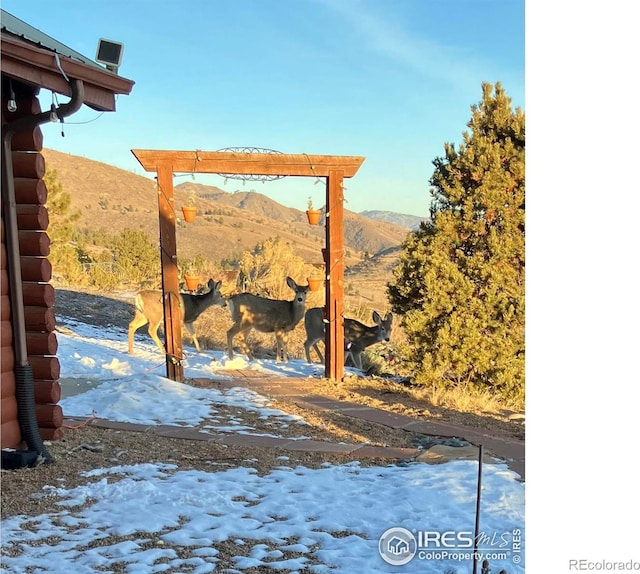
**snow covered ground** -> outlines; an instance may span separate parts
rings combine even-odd
[[[53,482],[41,496],[60,496],[58,513],[33,517],[17,516],[2,521],[2,545],[17,544],[24,550],[19,556],[2,556],[4,572],[19,574],[29,571],[53,574],[103,572],[126,564],[126,573],[185,572],[241,572],[260,566],[260,571],[369,573],[412,572],[471,574],[478,468],[476,461],[455,461],[440,465],[414,463],[365,468],[356,462],[313,469],[288,464],[288,457],[281,456],[282,465],[262,477],[252,468],[228,468],[216,471],[183,471],[170,464],[145,464],[96,469],[86,474],[87,484],[71,489]],[[125,332],[64,321],[70,328],[58,334],[60,363],[70,391],[61,402],[66,416],[88,416],[95,412],[99,418],[139,423],[195,425],[215,415],[217,405],[231,405],[256,412],[280,424],[299,424],[303,436],[305,422],[271,407],[266,398],[245,389],[214,390],[189,387],[164,378],[164,360],[150,340],[136,343],[137,355],[127,355]],[[524,484],[503,464],[484,464],[478,570],[483,557],[489,558],[492,572],[524,573]],[[206,351],[200,354],[190,352],[185,370],[186,377],[223,378],[220,369],[249,369],[298,377],[320,375],[322,367],[295,360],[283,366],[272,361],[246,361],[241,355],[228,362],[223,352]],[[217,545],[230,543],[238,550],[231,567],[220,570]],[[225,430],[244,431],[241,421],[233,422]],[[160,543],[151,541],[150,533],[160,533]]]

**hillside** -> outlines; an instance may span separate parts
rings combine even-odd
[[[420,217],[413,215],[380,210],[368,210],[360,212],[360,215],[376,220],[401,226],[415,231],[426,217]]]
[[[213,262],[234,257],[240,253],[271,237],[279,236],[282,240],[294,246],[297,253],[309,263],[321,263],[320,249],[324,246],[324,226],[309,226],[304,211],[286,207],[257,192],[244,192],[230,193],[216,187],[188,182],[181,183],[175,182],[176,210],[185,204],[191,191],[197,194],[196,204],[200,215],[194,223],[185,224],[178,211],[177,247],[179,256],[190,258],[200,253]],[[72,207],[83,212],[78,224],[80,228],[117,230],[127,228],[146,231],[153,238],[158,236],[157,192],[154,180],[96,161],[44,148],[43,152],[48,170],[56,170],[58,180],[71,196]],[[345,210],[345,244],[347,248],[346,265],[350,266],[361,262],[365,253],[371,255],[400,245],[406,236],[407,229],[398,225],[376,220]]]

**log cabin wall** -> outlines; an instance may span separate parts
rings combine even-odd
[[[33,371],[35,400],[38,426],[42,440],[58,440],[62,438],[63,413],[59,402],[61,395],[59,361],[57,357],[58,342],[55,332],[55,317],[54,312],[55,292],[51,284],[52,270],[49,260],[50,241],[46,231],[49,221],[46,205],[47,191],[44,180],[45,160],[41,153],[43,142],[42,131],[37,127],[31,131],[15,133],[12,139],[12,158],[19,236],[20,264],[22,276],[22,295],[24,304],[28,359]],[[1,360],[1,424],[0,428],[1,448],[24,448],[18,420],[18,408],[16,399],[14,370],[15,360],[13,336],[14,328],[11,307],[4,224],[7,209],[2,205],[1,285],[0,296]],[[17,112],[8,113],[6,98],[2,102],[2,125],[22,116],[39,114],[41,109],[34,89],[26,89],[16,93]]]

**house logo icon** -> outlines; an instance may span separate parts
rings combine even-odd
[[[417,550],[417,543],[413,534],[409,531],[400,527],[394,527],[387,530],[380,536],[378,548],[380,555],[384,561],[391,565],[398,566],[404,565],[411,561],[415,555]]]

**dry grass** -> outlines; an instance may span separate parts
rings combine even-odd
[[[314,392],[340,400],[355,402],[420,419],[422,418],[464,425],[469,427],[486,429],[491,432],[524,438],[524,414],[522,410],[508,408],[494,400],[467,401],[463,397],[463,391],[459,391],[459,396],[454,392],[450,393],[448,400],[432,400],[432,393],[423,387],[400,383],[390,378],[373,376],[365,377],[349,376],[340,382],[325,380],[315,383]]]
[[[400,387],[393,385],[393,392],[403,393],[415,401],[429,404],[433,407],[464,413],[469,413],[501,417],[505,413],[524,413],[524,405],[506,402],[488,389],[480,390],[470,385],[460,385],[452,387],[404,384]],[[391,376],[407,380],[406,376],[398,376],[400,372],[406,374],[402,367],[389,363],[389,359],[393,357],[393,345],[380,344],[365,356],[364,369],[367,374],[373,377],[371,385],[374,387],[380,385],[376,381],[376,376],[383,381]],[[379,390],[386,389],[391,392],[383,383]]]
[[[516,407],[516,405],[506,404],[488,390],[481,391],[476,388],[466,385],[461,385],[452,388],[436,387],[419,387],[414,390],[416,398],[429,401],[435,406],[439,406],[464,412],[497,414],[503,412],[507,409]]]

